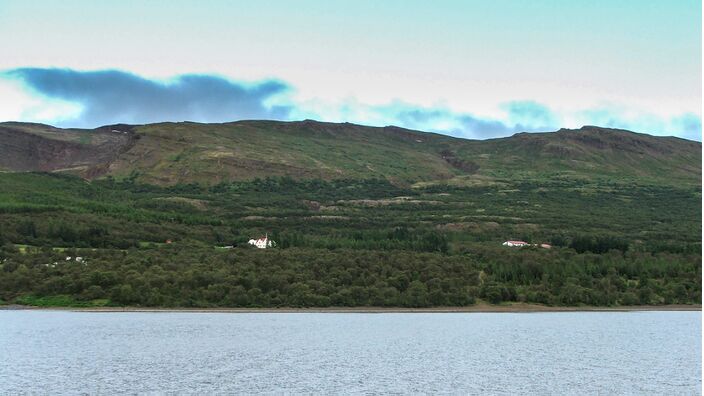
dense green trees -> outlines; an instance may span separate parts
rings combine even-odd
[[[572,248],[579,253],[589,252],[598,253],[605,253],[611,250],[619,250],[623,252],[628,251],[628,242],[620,238],[612,236],[602,236],[578,235],[572,239],[570,246]]]
[[[2,248],[3,265],[0,274],[0,300],[14,301],[25,296],[36,298],[67,296],[77,304],[104,299],[115,305],[206,307],[271,307],[386,306],[421,307],[471,305],[479,298],[492,303],[517,301],[558,305],[631,305],[636,304],[695,303],[701,300],[701,262],[700,257],[642,253],[579,254],[573,251],[507,251],[493,248],[471,253],[452,255],[399,251],[382,252],[342,249],[338,250],[293,248],[282,250],[234,249],[230,251],[218,251],[196,246],[173,246],[156,249],[104,250],[79,249],[71,252],[49,252],[38,250],[22,253],[9,246]],[[68,253],[84,257],[85,263],[64,260]]]
[[[383,180],[295,180],[288,178],[270,178],[205,187],[192,184],[165,187],[137,184],[132,180],[87,182],[70,176],[37,174],[0,174],[0,300],[38,304],[97,303],[154,306],[398,306],[413,307],[469,305],[480,299],[494,303],[516,301],[560,305],[619,305],[699,302],[701,292],[701,234],[699,190],[686,187],[622,184],[609,180],[587,182],[567,179],[525,180],[497,180],[494,184],[461,186],[436,184],[413,188],[397,186]],[[554,249],[501,247],[501,241],[522,237],[532,243],[552,242]],[[247,245],[247,239],[266,233],[279,244],[276,249],[261,251]],[[67,256],[88,258],[86,263],[64,260]],[[216,249],[232,244],[233,249]]]

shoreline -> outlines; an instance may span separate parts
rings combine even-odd
[[[585,306],[565,307],[518,303],[519,304],[501,305],[480,304],[464,307],[443,307],[421,308],[386,307],[336,307],[314,308],[166,308],[134,307],[43,307],[14,305],[0,306],[0,310],[33,310],[105,313],[128,312],[161,313],[531,313],[564,312],[637,312],[660,311],[702,311],[701,304],[691,305],[676,304],[668,305],[644,305],[613,307],[597,307]]]

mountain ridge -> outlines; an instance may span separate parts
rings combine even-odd
[[[563,128],[554,132],[521,132],[508,137],[480,140],[465,139],[393,126],[373,127],[349,123],[333,123],[310,120],[295,121],[244,120],[218,124],[187,122],[168,122],[139,125],[118,124],[102,126],[94,129],[58,128],[44,124],[13,122],[0,122],[0,169],[7,171],[41,171],[74,173],[88,179],[99,177],[131,178],[138,181],[157,184],[196,183],[212,184],[220,182],[270,176],[289,176],[295,178],[350,179],[381,178],[400,184],[443,181],[472,178],[512,178],[533,175],[588,177],[629,177],[663,181],[701,182],[701,143],[681,138],[656,136],[619,129],[585,126],[578,129]]]

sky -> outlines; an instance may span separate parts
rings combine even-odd
[[[262,1],[63,1],[0,0],[0,121],[42,122],[64,127],[95,127],[106,124],[175,121],[223,122],[243,119],[316,120],[381,126],[393,125],[475,139],[509,136],[516,132],[546,131],[595,125],[701,140],[702,91],[701,2],[693,0],[460,0],[416,1],[412,0]]]

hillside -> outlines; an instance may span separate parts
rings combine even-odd
[[[0,123],[0,170],[11,171],[66,171],[76,173],[87,178],[91,178],[105,173],[105,167],[117,159],[120,154],[131,148],[134,143],[135,134],[128,132],[129,127],[125,126],[121,130],[115,129],[121,126],[99,128],[92,130],[68,129],[62,129],[42,124],[10,122]]]
[[[693,304],[701,301],[701,143],[593,127],[545,133],[518,134],[508,138],[474,141],[392,127],[382,128],[312,122],[245,121],[225,124],[166,123],[138,126],[116,125],[90,130],[66,130],[38,124],[0,123],[0,167],[11,172],[0,172],[0,302],[35,305],[201,307],[325,307],[332,306],[447,307],[492,302],[609,306],[641,304]],[[251,248],[248,240],[268,234],[277,244],[272,250]],[[553,247],[503,247],[503,241],[517,239],[533,245],[549,244]]]
[[[23,123],[0,123],[0,169],[8,171],[63,171],[89,178],[112,176],[117,179],[130,178],[142,182],[165,185],[196,182],[206,184],[284,175],[299,179],[361,179],[382,178],[401,185],[444,182],[455,184],[486,183],[498,178],[551,177],[589,178],[600,177],[634,178],[655,182],[699,183],[701,175],[701,143],[670,137],[657,137],[620,130],[588,126],[581,129],[542,133],[520,133],[511,137],[479,141],[462,139],[393,127],[369,127],[346,123],[338,124],[306,120],[301,122],[243,121],[222,124],[164,123],[133,126],[117,125],[88,130],[55,128],[47,125]]]
[[[701,143],[673,137],[658,137],[624,130],[586,126],[579,129],[562,129],[556,132],[538,133],[520,133],[508,138],[475,141],[462,146],[458,151],[460,156],[474,159],[488,174],[507,176],[524,172],[588,176],[593,175],[606,175],[614,177],[633,177],[637,178],[699,181],[701,174]]]

